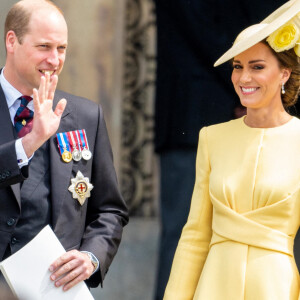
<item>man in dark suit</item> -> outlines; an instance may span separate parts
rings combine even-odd
[[[7,56],[5,65],[0,74],[0,211],[0,261],[17,251],[28,242],[46,225],[50,225],[67,252],[49,266],[54,284],[66,290],[84,279],[90,287],[95,287],[102,282],[120,243],[123,227],[128,221],[127,208],[120,194],[113,165],[111,148],[101,107],[89,100],[55,90],[58,76],[61,71],[65,60],[67,41],[67,26],[61,11],[49,0],[24,0],[14,5],[8,14],[5,25],[5,35]],[[60,132],[64,138],[68,136],[67,131],[73,135],[73,142],[70,134],[61,144],[55,134]],[[75,153],[85,155],[84,159],[72,158],[71,152]],[[27,97],[33,95],[33,102]],[[30,118],[34,111],[33,123]],[[74,147],[68,148],[68,142]]]
[[[156,0],[157,24],[157,77],[155,115],[155,148],[160,157],[161,177],[161,234],[155,300],[161,300],[167,283],[175,250],[183,227],[187,219],[194,182],[195,162],[199,130],[204,126],[227,121],[235,117],[241,116],[243,110],[235,93],[230,80],[232,68],[229,63],[216,68],[213,67],[214,62],[231,46],[236,36],[243,28],[260,21],[286,1],[285,0],[245,1],[213,0],[209,1],[199,0]]]

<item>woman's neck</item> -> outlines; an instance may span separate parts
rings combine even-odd
[[[255,109],[247,108],[247,114],[244,120],[245,124],[249,126],[249,127],[258,128],[270,128],[280,126],[286,123],[293,118],[293,117],[287,113],[282,106],[282,109],[278,110],[270,110],[266,108]]]

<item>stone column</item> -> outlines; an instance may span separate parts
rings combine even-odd
[[[125,39],[124,65],[122,113],[121,174],[121,183],[122,193],[129,205],[132,214],[140,216],[154,216],[157,212],[158,178],[157,164],[153,149],[154,105],[156,55],[156,30],[155,23],[154,4],[152,0],[126,0]]]

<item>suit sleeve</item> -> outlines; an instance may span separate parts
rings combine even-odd
[[[193,299],[202,270],[208,253],[212,232],[212,204],[209,197],[209,183],[210,167],[207,147],[206,134],[207,129],[204,127],[200,132],[196,164],[196,177],[189,216],[186,224],[183,229],[175,254],[168,284],[165,291],[164,300],[184,300]]]
[[[24,167],[20,169],[18,165],[15,147],[15,140],[0,145],[0,188],[5,188],[9,186],[20,182],[24,180],[28,177],[28,166],[24,166]]]
[[[128,213],[126,205],[120,193],[113,163],[112,153],[104,119],[102,110],[99,106],[99,118],[98,127],[95,144],[93,152],[93,158],[92,175],[94,188],[89,199],[86,222],[86,226],[80,249],[91,252],[98,258],[100,265],[99,270],[93,274],[87,283],[90,287],[97,287],[100,281],[101,284],[116,253],[121,240],[123,228],[128,222]]]

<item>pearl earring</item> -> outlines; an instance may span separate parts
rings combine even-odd
[[[285,94],[285,92],[284,83],[282,83],[281,93],[284,94]]]

